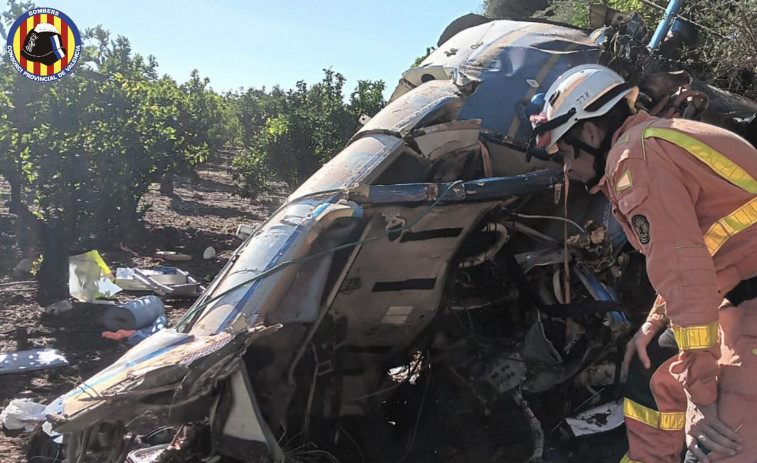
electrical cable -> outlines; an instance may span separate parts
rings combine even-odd
[[[521,217],[529,219],[545,219],[563,221],[571,224],[578,228],[583,234],[587,231],[574,221],[566,218],[557,216],[535,215],[528,215],[520,213],[516,213],[515,216]]]

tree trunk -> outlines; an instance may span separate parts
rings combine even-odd
[[[53,219],[43,226],[43,259],[37,274],[37,279],[39,283],[39,288],[37,294],[37,301],[40,305],[45,306],[69,297],[68,282],[68,258],[71,245],[71,233],[59,219]]]

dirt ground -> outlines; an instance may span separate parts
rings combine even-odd
[[[119,248],[119,242],[110,248],[98,250],[113,272],[119,267],[147,268],[162,265],[175,266],[189,272],[196,279],[207,285],[226,263],[241,241],[234,235],[240,223],[255,225],[266,219],[284,200],[285,191],[260,196],[256,201],[234,196],[229,169],[221,165],[210,165],[199,170],[197,177],[180,177],[175,179],[174,195],[162,195],[155,184],[143,199],[143,206],[148,208],[145,215],[146,233],[138,242],[124,244],[140,255],[136,256]],[[31,372],[0,375],[0,408],[4,408],[12,398],[28,398],[39,403],[48,403],[113,362],[131,347],[125,342],[105,339],[100,334],[105,330],[101,320],[106,306],[94,304],[75,304],[74,308],[57,316],[48,315],[35,301],[35,283],[12,283],[20,279],[13,275],[13,268],[24,257],[15,245],[15,219],[4,204],[9,198],[9,186],[0,180],[0,353],[46,347],[58,348],[70,363],[67,367]],[[25,449],[30,434],[21,432],[0,431],[0,463],[26,462]],[[192,299],[163,299],[169,321],[175,323],[193,303]],[[152,258],[156,250],[178,251],[192,256],[192,260],[184,262],[166,262]],[[116,297],[123,302],[138,297],[144,293],[123,292]],[[203,259],[203,252],[209,245],[215,249],[217,257],[207,260]]]

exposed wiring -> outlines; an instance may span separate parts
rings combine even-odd
[[[302,425],[304,439],[306,442],[310,440],[309,432],[310,420],[310,415],[312,407],[317,381],[319,366],[319,361],[315,345],[311,342],[311,347],[313,354],[314,367],[313,378],[309,392]]]
[[[539,232],[538,231],[519,222],[512,221],[506,223],[507,226],[519,232],[521,232],[537,239],[551,243],[557,243],[557,240],[549,236]]]
[[[360,446],[356,440],[351,436],[341,424],[340,425],[339,423],[338,428],[350,441],[354,445],[360,456],[361,461],[362,463],[366,463],[366,460],[363,452]]]
[[[416,362],[412,369],[407,373],[406,377],[402,380],[393,385],[381,390],[371,393],[349,399],[351,401],[361,400],[367,398],[383,394],[391,391],[403,385],[411,380],[418,371],[423,364],[422,359]]]
[[[565,304],[563,293],[561,286],[560,278],[562,273],[558,267],[553,274],[552,280],[554,295],[556,299],[559,304]]]
[[[537,215],[530,215],[519,213],[515,213],[514,215],[528,219],[544,219],[562,221],[570,224],[574,226],[579,229],[582,233],[586,233],[586,230],[574,221],[566,218],[557,216]]]
[[[301,258],[285,261],[267,270],[224,291],[202,303],[185,314],[174,327],[177,330],[186,323],[197,313],[212,303],[244,286],[251,284],[283,269],[291,265],[296,264],[303,263],[343,249],[346,249],[381,239],[386,236],[403,231],[412,227],[425,217],[430,211],[438,205],[441,201],[454,187],[463,183],[463,180],[457,180],[449,185],[436,200],[435,200],[427,207],[414,219],[401,227],[385,230],[381,235],[341,245]],[[327,192],[319,192],[320,196]],[[308,195],[298,198],[299,200],[306,197]]]
[[[426,368],[428,370],[426,380],[425,386],[421,402],[419,406],[418,412],[411,436],[406,445],[406,452],[403,457],[399,461],[400,463],[404,462],[410,454],[414,445],[423,410],[428,394],[431,381],[431,371],[430,367],[431,363],[430,356],[430,352],[426,351],[426,357],[428,361]]]

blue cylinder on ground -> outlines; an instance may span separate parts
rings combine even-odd
[[[111,308],[106,311],[104,318],[104,324],[107,329],[111,331],[126,330],[137,330],[151,325],[157,318],[165,313],[165,308],[163,302],[157,297],[153,295],[148,295]]]

